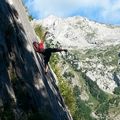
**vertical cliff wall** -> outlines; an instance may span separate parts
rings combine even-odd
[[[22,0],[1,0],[0,3],[0,119],[3,120],[6,118],[6,120],[28,120],[26,119],[33,120],[72,120],[72,119],[67,109],[61,96],[58,88],[56,85],[55,81],[56,81],[53,75],[49,69],[49,71],[48,76],[44,74],[43,66],[44,66],[40,55],[35,53],[32,45],[32,41],[36,39],[35,33],[30,25],[28,18],[26,14],[26,11],[21,1]]]

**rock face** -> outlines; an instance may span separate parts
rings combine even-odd
[[[26,12],[21,0],[1,0],[0,5],[0,119],[8,118],[19,120],[17,119],[24,120],[29,119],[34,120],[32,119],[47,120],[72,120],[71,116],[67,109],[61,96],[58,88],[56,84],[56,81],[51,71],[49,70],[48,76],[44,74],[44,66],[40,55],[35,53],[33,47],[32,48],[32,43],[36,38],[35,34],[31,26],[30,26]]]

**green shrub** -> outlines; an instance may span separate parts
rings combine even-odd
[[[55,73],[59,81],[58,85],[62,96],[63,96],[65,103],[68,107],[68,108],[73,116],[73,114],[74,114],[76,106],[75,105],[75,100],[72,87],[71,86],[68,82],[67,80],[64,80],[60,73],[60,70],[57,64],[59,60],[59,58],[58,54],[53,54],[55,55],[52,55],[50,62],[51,65],[53,70]]]
[[[93,81],[84,74],[83,75],[85,79],[87,87],[88,85],[89,90],[92,95],[93,96],[101,103],[102,103],[108,100],[108,96],[109,95],[105,94],[106,93],[102,91],[99,87],[95,81]]]
[[[108,113],[109,107],[109,101],[103,103],[97,108],[96,113],[97,115],[102,117],[102,118],[106,120],[106,117]]]
[[[76,87],[75,85],[73,89],[75,97],[79,97],[79,96],[81,92],[80,93],[80,89],[76,84]]]
[[[118,107],[120,103],[120,96],[116,96],[118,97],[113,97],[113,98],[109,100],[109,103],[113,105],[114,106]]]
[[[68,107],[72,115],[74,114],[76,108],[75,104],[75,100],[72,88],[71,88],[69,83],[65,80],[60,79],[62,80],[60,80],[59,78],[59,85],[60,91],[64,99],[65,103]]]
[[[31,22],[33,19],[32,15],[29,15],[28,17]]]
[[[35,28],[35,31],[38,37],[40,37],[42,40],[42,38],[44,35],[44,30],[42,26],[37,25]]]
[[[71,71],[67,71],[69,72],[64,72],[63,76],[67,79],[70,80],[75,77],[73,72]]]
[[[120,95],[120,86],[115,88],[113,93],[117,95]]]
[[[78,86],[75,86],[74,89],[74,93],[76,101],[76,105],[77,107],[73,117],[74,119],[75,120],[93,120],[95,119],[90,116],[91,112],[91,111],[90,107],[86,105],[85,101],[81,100],[79,96],[80,95],[80,91]]]

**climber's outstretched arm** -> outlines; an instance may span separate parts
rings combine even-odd
[[[42,36],[41,42],[43,42],[44,43],[46,35],[48,34],[48,30],[47,33],[46,31],[43,37]]]

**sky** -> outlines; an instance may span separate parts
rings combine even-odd
[[[120,25],[120,0],[23,0],[28,9],[29,13],[29,14],[33,16],[33,18],[37,19],[41,19],[45,18],[50,15],[53,15],[64,18],[75,16],[82,16],[88,18],[88,19],[96,21],[102,23],[117,25]]]

